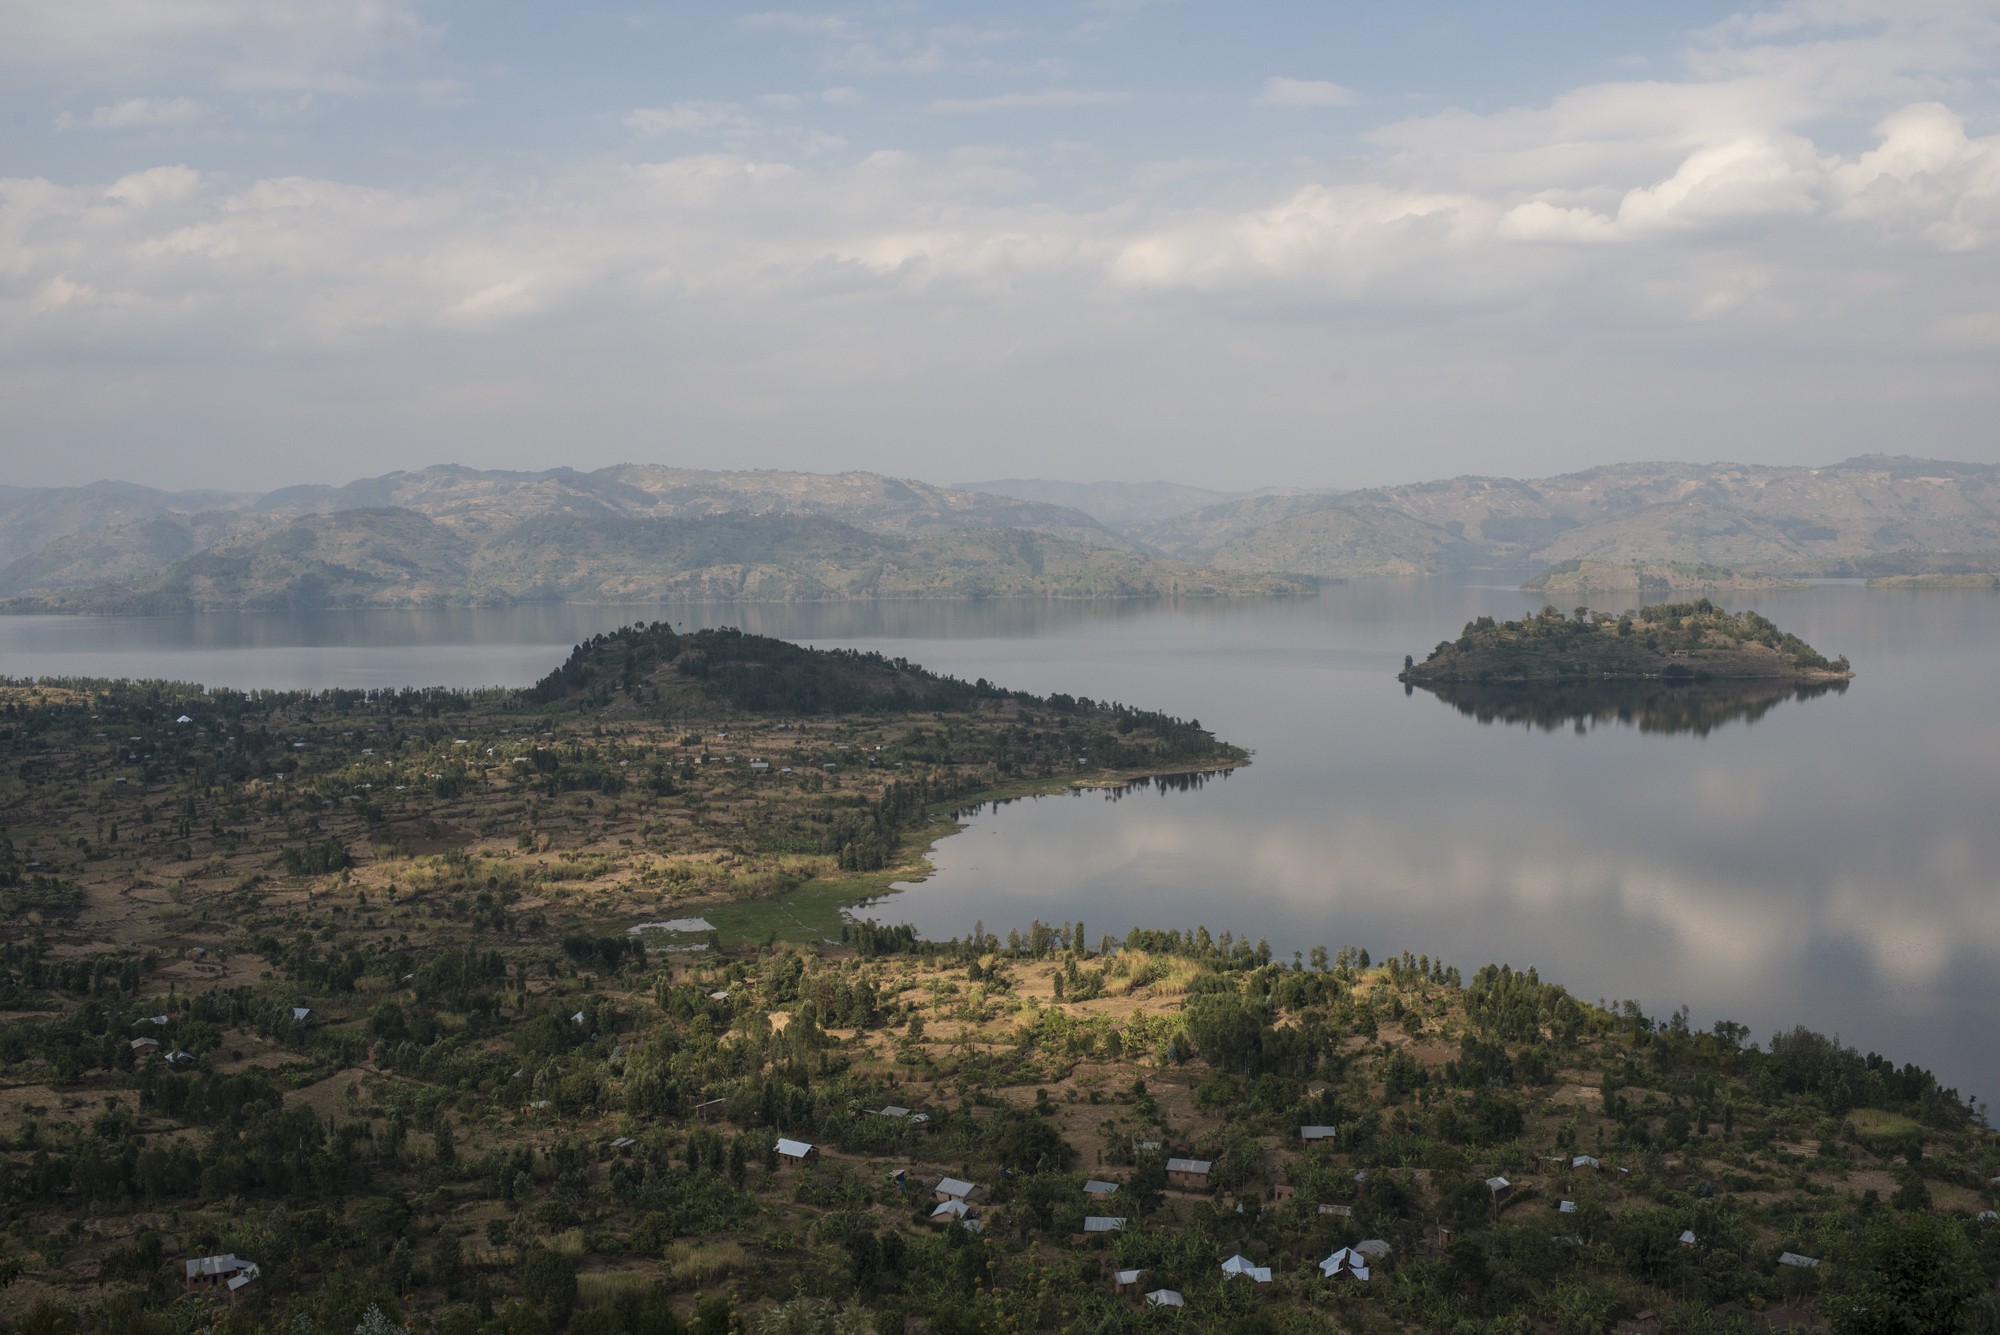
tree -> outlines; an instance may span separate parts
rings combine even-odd
[[[1829,1295],[1824,1304],[1834,1335],[1950,1335],[1982,1329],[1994,1316],[1992,1299],[1973,1249],[1955,1222],[1930,1214],[1882,1210],[1870,1221],[1861,1251],[1842,1271],[1847,1279],[1840,1292]]]
[[[571,1258],[543,1248],[530,1255],[522,1269],[522,1295],[540,1307],[557,1327],[562,1326],[567,1320],[576,1303],[578,1289],[575,1264]]]

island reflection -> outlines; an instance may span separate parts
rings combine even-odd
[[[1482,724],[1504,723],[1552,732],[1567,727],[1581,733],[1590,727],[1617,725],[1636,727],[1643,733],[1689,733],[1704,736],[1714,729],[1734,723],[1754,723],[1785,700],[1810,700],[1828,693],[1844,694],[1848,681],[1802,683],[1775,679],[1739,679],[1686,682],[1635,680],[1488,684],[1460,681],[1423,685],[1442,701]]]

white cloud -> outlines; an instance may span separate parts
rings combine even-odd
[[[195,421],[257,376],[285,378],[291,402],[338,402],[329,423],[366,412],[468,432],[571,431],[563,411],[622,441],[657,433],[669,384],[675,440],[811,440],[843,431],[871,466],[925,472],[934,442],[1047,441],[1055,470],[1077,449],[1128,448],[1144,468],[1206,469],[1216,440],[1408,439],[1459,468],[1519,416],[1523,449],[1555,450],[1545,404],[1559,399],[1576,455],[1547,462],[1589,463],[1611,439],[1662,454],[1696,434],[1709,454],[1776,433],[1829,456],[1886,424],[1907,440],[1929,423],[1980,441],[2000,398],[1987,361],[2000,302],[2000,137],[1966,129],[1979,95],[1919,75],[1968,67],[1940,44],[1984,41],[1972,17],[1936,16],[1703,34],[1682,74],[1600,82],[1485,115],[1455,109],[1380,125],[1360,152],[1292,166],[1278,185],[1236,162],[1113,160],[1101,148],[831,152],[842,144],[807,112],[859,99],[851,87],[633,108],[621,123],[658,162],[556,164],[533,179],[486,176],[388,188],[299,174],[252,181],[170,165],[103,184],[0,181],[0,392],[56,423],[149,392],[184,397]],[[859,42],[896,61],[976,61],[989,47],[977,32],[886,34],[768,15],[746,27],[817,35],[835,64]],[[1060,86],[937,102],[931,110],[972,115],[1119,105],[1126,93]],[[170,361],[180,381],[148,381],[147,368]]]
[[[1079,108],[1117,105],[1130,100],[1130,95],[1122,92],[1067,89],[1058,88],[1009,93],[970,99],[946,99],[933,102],[930,107],[933,111],[956,114],[1002,112],[1022,110]]]
[[[240,91],[360,92],[377,85],[391,67],[431,50],[440,30],[423,20],[410,0],[85,0],[5,0],[0,3],[0,67],[49,70],[93,86],[170,73],[213,82],[218,87]]]
[[[1361,100],[1356,92],[1337,83],[1273,76],[1266,81],[1253,103],[1258,106],[1300,108],[1336,108],[1353,106]]]
[[[755,122],[743,114],[741,108],[732,103],[690,101],[652,108],[635,108],[624,117],[622,122],[628,129],[645,136],[715,130],[740,130],[752,128]]]
[[[82,128],[107,129],[151,128],[190,125],[205,118],[213,111],[207,104],[186,97],[160,98],[140,97],[94,108],[87,116],[79,117],[65,111],[55,122],[58,131]]]

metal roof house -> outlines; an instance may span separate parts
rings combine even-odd
[[[1340,1248],[1323,1260],[1318,1265],[1323,1278],[1331,1279],[1350,1278],[1364,1282],[1372,1279],[1367,1257],[1353,1248]]]
[[[1206,1189],[1209,1185],[1209,1175],[1213,1166],[1212,1161],[1183,1158],[1169,1158],[1165,1165],[1165,1172],[1170,1185]]]
[[[1178,1291],[1162,1288],[1145,1293],[1145,1301],[1148,1307],[1160,1307],[1181,1308],[1185,1306],[1184,1298]]]
[[[781,1157],[797,1162],[806,1163],[819,1161],[820,1153],[814,1145],[806,1142],[785,1138],[781,1138],[776,1141],[775,1150]]]
[[[1125,1269],[1114,1272],[1114,1293],[1123,1295],[1135,1292],[1145,1273],[1144,1269]]]
[[[1118,1184],[1104,1180],[1092,1179],[1087,1181],[1082,1188],[1085,1193],[1097,1197],[1107,1197],[1116,1193],[1119,1189]]]
[[[1300,1137],[1303,1142],[1310,1144],[1337,1140],[1338,1127],[1327,1125],[1309,1125],[1300,1127]]]
[[[935,1188],[936,1196],[939,1201],[958,1200],[974,1204],[983,1202],[989,1196],[985,1189],[967,1181],[950,1177],[946,1177],[939,1180]]]
[[[1817,1268],[1821,1263],[1818,1259],[1787,1251],[1781,1254],[1777,1261],[1779,1265],[1805,1269]]]
[[[1085,1218],[1083,1228],[1084,1234],[1104,1234],[1122,1230],[1128,1221],[1122,1217],[1107,1217],[1091,1216]]]
[[[260,1271],[256,1263],[236,1257],[233,1253],[186,1260],[185,1265],[184,1292],[211,1292],[232,1302],[236,1301],[248,1285],[259,1277]]]
[[[1376,1238],[1365,1240],[1354,1245],[1351,1250],[1369,1258],[1372,1262],[1386,1259],[1391,1253],[1392,1247],[1385,1239]]]

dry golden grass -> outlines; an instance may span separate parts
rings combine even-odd
[[[646,1270],[614,1270],[578,1273],[577,1277],[579,1306],[587,1307],[606,1303],[627,1292],[644,1292],[658,1281],[657,1273]]]
[[[744,1267],[750,1259],[745,1248],[733,1241],[708,1243],[677,1242],[669,1245],[665,1253],[665,1268],[672,1281],[683,1287],[711,1282]]]
[[[581,1257],[584,1251],[584,1237],[581,1228],[573,1228],[551,1235],[545,1244],[550,1251],[573,1258]]]

